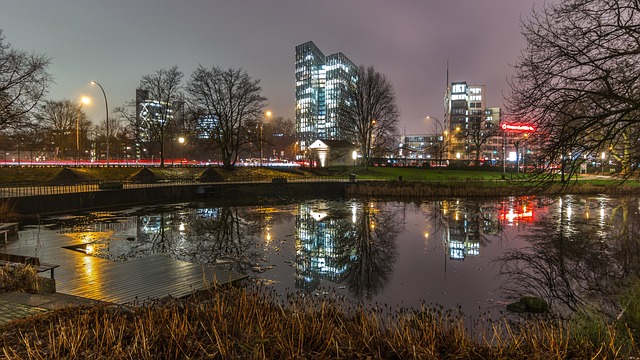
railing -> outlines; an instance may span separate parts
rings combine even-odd
[[[108,184],[121,183],[123,189],[175,186],[200,185],[212,185],[224,183],[246,184],[249,183],[270,183],[274,182],[273,177],[265,177],[261,178],[253,178],[250,180],[240,180],[236,181],[230,180],[211,182],[207,182],[197,181],[193,179],[183,179],[161,180],[152,182],[108,181],[87,181],[79,183],[54,185],[48,184],[20,184],[9,186],[0,186],[0,199],[7,198],[22,197],[84,192],[107,191],[116,187],[102,186]],[[321,176],[308,178],[290,178],[283,182],[342,182],[349,181],[349,177],[322,177]]]
[[[0,199],[7,198],[85,192],[106,191],[117,188],[103,185],[117,183],[121,183],[123,189],[176,186],[200,185],[233,184],[270,183],[278,183],[275,186],[288,182],[338,182],[371,181],[390,181],[387,179],[378,179],[358,176],[354,178],[349,174],[337,176],[317,176],[300,178],[290,177],[283,177],[287,180],[276,181],[272,176],[256,177],[246,180],[238,180],[226,179],[223,181],[214,181],[208,182],[198,181],[192,178],[164,180],[159,180],[151,182],[139,182],[111,180],[97,181],[87,181],[78,183],[54,185],[50,184],[20,184],[9,186],[0,186]],[[393,179],[397,181],[414,182],[439,183],[445,182],[456,183],[504,183],[504,180],[462,179],[440,180],[412,179],[400,179]]]

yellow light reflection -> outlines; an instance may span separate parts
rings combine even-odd
[[[91,293],[86,296],[92,298],[103,298],[103,293],[101,285],[104,281],[101,277],[102,272],[100,270],[100,263],[105,261],[105,260],[91,256],[82,256],[76,258],[83,263],[79,267],[84,270],[84,274],[83,281],[87,289],[91,289]]]

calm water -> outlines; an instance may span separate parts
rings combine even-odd
[[[638,243],[638,199],[566,196],[561,198],[511,197],[491,200],[455,199],[419,202],[402,202],[367,200],[314,200],[268,206],[224,206],[218,203],[184,203],[107,212],[99,212],[45,219],[43,223],[59,232],[82,239],[89,254],[120,261],[161,252],[172,258],[203,264],[220,264],[250,275],[258,282],[271,286],[281,293],[299,291],[313,295],[334,291],[357,301],[417,308],[422,304],[439,304],[449,308],[460,305],[466,314],[493,309],[502,309],[508,301],[521,295],[538,295],[548,300],[555,309],[571,310],[588,302],[596,302],[603,307],[616,307],[609,300],[609,291],[623,285],[629,275],[638,274],[640,250]]]

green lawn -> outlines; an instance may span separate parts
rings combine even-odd
[[[400,176],[404,180],[466,180],[470,179],[475,180],[498,180],[502,179],[502,172],[496,171],[468,170],[431,169],[394,167],[370,167],[367,171],[362,168],[357,168],[355,172],[360,179],[387,180],[398,180]]]
[[[474,170],[434,169],[394,167],[371,167],[366,170],[361,167],[344,166],[327,169],[317,169],[312,171],[308,169],[287,169],[279,170],[274,168],[240,167],[230,171],[218,170],[229,181],[250,180],[264,180],[276,177],[297,178],[320,177],[333,177],[345,179],[352,173],[357,174],[359,180],[393,180],[420,181],[432,181],[499,180],[503,179],[503,173],[499,171]],[[8,185],[33,184],[43,183],[57,174],[63,168],[59,167],[0,167],[0,184]],[[125,181],[142,168],[136,167],[83,167],[74,169],[83,179],[97,181]],[[158,179],[193,179],[203,172],[206,168],[196,167],[176,167],[158,168],[151,168],[156,175]],[[620,180],[580,175],[578,179],[581,183],[599,187],[620,185]],[[525,180],[529,174],[518,174],[506,173],[504,178],[508,180]],[[640,187],[640,181],[634,179],[625,181],[626,186]]]

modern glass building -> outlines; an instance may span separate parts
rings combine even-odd
[[[337,110],[341,87],[356,77],[356,66],[344,54],[339,52],[328,56],[324,55],[312,41],[296,46],[296,131],[297,137],[300,142],[300,150],[305,151],[310,144],[319,139],[326,140],[340,140],[341,138],[337,124]]]

